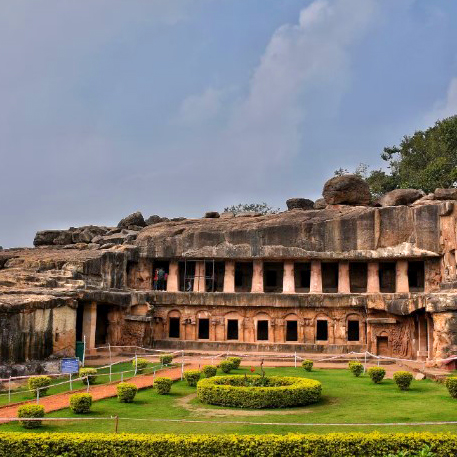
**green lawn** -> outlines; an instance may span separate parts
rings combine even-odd
[[[52,383],[46,395],[50,395],[69,391],[70,387],[69,383],[62,384],[58,385],[58,384],[69,380],[68,374],[60,378],[52,377]],[[28,388],[26,384],[22,387],[11,392],[11,404],[36,398],[35,392],[27,392]],[[111,381],[120,381],[121,377],[120,372],[133,370],[132,363],[130,362],[124,362],[112,366],[111,377]],[[73,391],[74,390],[82,389],[88,385],[82,381],[72,382]],[[0,406],[8,404],[8,396],[4,390],[0,396]],[[107,375],[105,376],[99,376],[97,380],[97,384],[107,383],[110,382],[110,377]],[[144,373],[152,373],[155,367],[157,370],[160,366],[159,362],[148,366],[148,368],[144,370]],[[135,372],[131,372],[129,373],[123,373],[122,378],[125,380],[132,378]],[[103,368],[98,370],[99,374],[109,374],[109,368]],[[4,389],[7,389],[7,383],[4,384]],[[73,379],[78,376],[73,375]]]
[[[410,391],[400,392],[392,380],[385,380],[380,384],[373,384],[366,374],[357,379],[347,370],[317,369],[307,374],[300,368],[266,368],[267,375],[285,375],[309,377],[321,381],[323,386],[323,397],[321,403],[302,408],[287,409],[287,414],[278,414],[279,410],[263,411],[255,415],[248,415],[242,410],[203,405],[195,398],[187,401],[187,406],[183,406],[183,398],[196,392],[196,388],[189,387],[183,382],[175,382],[170,395],[160,396],[152,389],[140,391],[133,404],[121,404],[115,398],[94,402],[91,414],[85,417],[106,417],[119,415],[119,432],[154,433],[270,433],[311,432],[318,433],[378,430],[382,432],[443,431],[457,432],[456,427],[447,425],[435,426],[340,426],[292,425],[292,423],[370,423],[444,421],[457,421],[457,400],[451,398],[443,385],[428,380],[413,381]],[[55,422],[44,425],[38,432],[50,431],[55,432],[71,431],[76,432],[113,432],[114,420],[67,422]],[[66,410],[51,413],[48,417],[79,417]],[[7,424],[0,427],[0,431],[19,431],[23,430],[18,424]],[[206,421],[207,423],[164,422],[164,419]],[[220,423],[231,421],[243,421],[249,424],[238,424]],[[244,374],[250,370],[240,369],[231,373]],[[261,424],[274,421],[275,425]],[[141,422],[130,419],[146,419]]]

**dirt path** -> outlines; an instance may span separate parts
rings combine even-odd
[[[39,404],[44,406],[46,413],[69,407],[69,400],[70,396],[77,392],[86,392],[86,388],[81,390],[52,395],[41,398]],[[116,386],[118,382],[107,384],[90,386],[89,392],[92,396],[94,401],[116,396]],[[154,386],[154,376],[152,375],[141,375],[127,381],[134,384],[140,389]],[[181,379],[181,366],[162,370],[157,373],[157,377],[161,376],[169,377],[173,380],[177,380]],[[0,408],[0,417],[5,418],[17,417],[17,410],[20,405],[7,405]],[[195,369],[199,367],[191,363],[184,368],[188,369]],[[22,402],[21,404],[36,404],[36,401]],[[1,423],[6,421],[0,421]]]

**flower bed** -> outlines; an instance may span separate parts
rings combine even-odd
[[[302,406],[320,401],[322,387],[319,381],[298,377],[287,377],[273,376],[269,377],[232,375],[214,377],[200,380],[197,385],[197,395],[200,401],[207,404],[243,408],[282,408],[296,406]]]

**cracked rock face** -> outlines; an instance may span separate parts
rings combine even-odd
[[[332,178],[325,183],[323,190],[323,196],[327,204],[334,205],[369,205],[371,200],[370,190],[368,184],[361,178],[355,175],[347,175],[339,176]]]

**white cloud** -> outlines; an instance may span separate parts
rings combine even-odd
[[[446,98],[437,102],[434,108],[431,113],[426,116],[427,123],[432,124],[439,119],[441,119],[452,116],[457,114],[457,77],[453,77],[450,82],[447,91]]]
[[[228,92],[224,90],[218,90],[210,87],[201,94],[192,95],[187,97],[181,104],[177,121],[186,124],[195,124],[207,121],[215,117],[220,112],[225,94]]]

